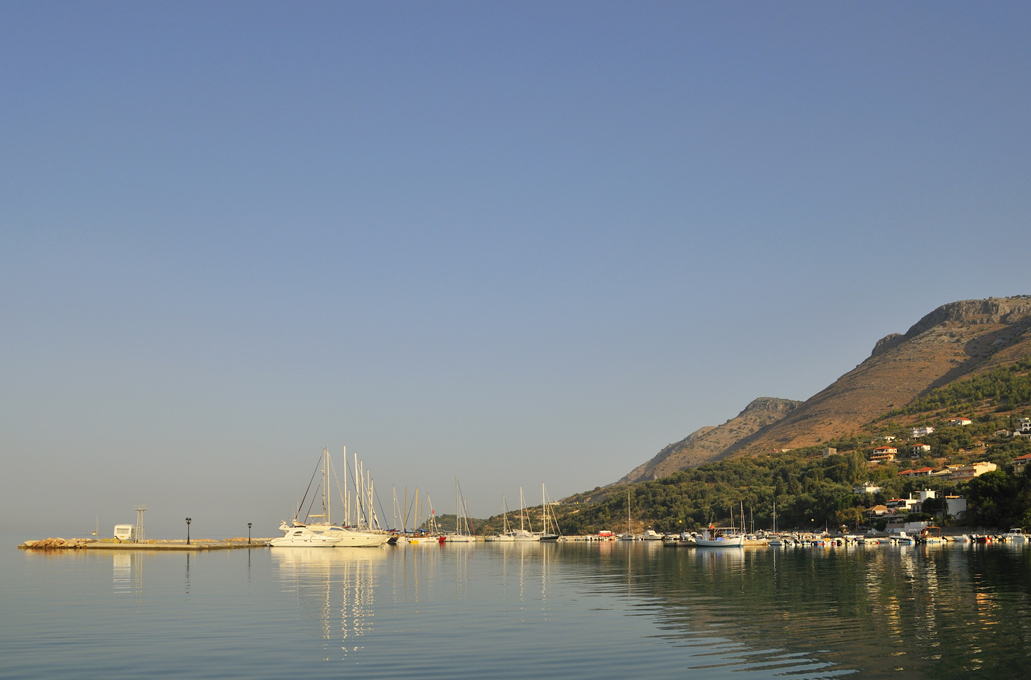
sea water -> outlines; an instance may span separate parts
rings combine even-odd
[[[1031,550],[1008,546],[961,546],[689,549],[664,547],[658,543],[489,543],[349,549],[253,549],[188,553],[16,550],[17,538],[0,536],[0,609],[0,678],[75,677],[106,678],[697,678],[905,678],[1025,677],[1031,650]]]

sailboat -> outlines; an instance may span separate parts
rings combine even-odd
[[[628,515],[628,531],[624,534],[618,537],[618,540],[623,541],[635,541],[637,537],[632,533],[631,524],[631,492],[628,487],[628,499],[627,503]]]
[[[520,487],[520,529],[510,532],[513,541],[521,542],[528,541],[536,541],[540,539],[532,531],[532,526],[527,515],[525,507],[525,501],[522,487]],[[529,526],[529,530],[527,530],[526,526]]]
[[[548,515],[548,504],[545,486],[542,482],[542,531],[536,534],[540,541],[557,541],[558,537],[557,529],[554,525],[554,519]]]
[[[461,493],[460,486],[456,475],[455,480],[456,508],[456,527],[454,533],[446,535],[446,541],[456,543],[470,543],[475,541],[475,537],[471,533],[471,525],[469,519],[467,508],[464,507],[464,499]]]
[[[484,540],[488,542],[510,542],[514,540],[507,518],[508,513],[507,502],[503,493],[503,512],[502,516],[503,522],[503,528],[501,533],[496,535],[486,536]]]
[[[299,521],[300,509],[307,498],[307,492],[292,521],[282,523],[280,528],[285,534],[269,541],[270,547],[328,547],[375,547],[383,545],[392,537],[388,534],[352,529],[332,524],[331,516],[329,486],[329,470],[331,462],[328,449],[324,449],[321,460],[322,470],[322,480],[321,484],[323,513],[314,515],[307,514],[304,521]],[[318,471],[318,466],[309,485],[309,491]],[[317,522],[309,523],[307,518],[315,518]]]
[[[782,547],[785,543],[778,533],[777,525],[776,504],[774,500],[773,505],[773,537],[768,542],[769,547]]]
[[[426,523],[428,528],[425,531],[417,527],[421,526],[418,501],[419,491],[417,487],[414,500],[416,517],[416,528],[414,532],[408,535],[407,542],[414,545],[437,545],[445,543],[445,536],[440,533],[436,522],[435,513],[430,496],[426,493],[427,499],[426,504],[429,508],[429,515]]]

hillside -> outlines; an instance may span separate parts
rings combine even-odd
[[[1001,365],[1008,365],[1031,353],[1031,296],[954,302],[941,306],[917,322],[904,335],[890,335],[878,342],[869,358],[776,423],[733,444],[724,454],[753,454],[816,445],[831,438],[847,436],[887,412],[902,407],[933,389]]]
[[[847,437],[881,416],[954,381],[1014,363],[1031,352],[1031,295],[955,302],[941,306],[922,318],[904,334],[890,334],[875,344],[871,356],[823,390],[801,404],[784,400],[757,400],[734,419],[721,426],[702,428],[676,444],[671,444],[646,463],[636,468],[620,482],[631,482],[655,479],[708,462],[737,455],[753,455],[821,444],[835,438]],[[746,416],[755,404],[759,413]]]
[[[803,403],[786,399],[762,397],[753,401],[737,416],[718,426],[708,426],[701,428],[682,440],[667,446],[648,462],[641,465],[619,480],[620,484],[657,479],[687,468],[694,467],[719,458],[734,444],[782,419]]]

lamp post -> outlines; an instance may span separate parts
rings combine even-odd
[[[188,546],[190,543],[190,535],[189,530],[192,519],[188,516],[185,520],[187,525],[187,540],[186,542]]]
[[[248,545],[252,544],[251,543],[251,530],[252,524],[253,523],[249,522],[247,523],[248,529]]]

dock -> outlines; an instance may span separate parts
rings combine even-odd
[[[270,539],[264,538],[251,540],[241,539],[210,540],[206,539],[194,540],[188,543],[184,540],[149,540],[138,542],[109,539],[77,538],[73,539],[55,538],[49,538],[33,541],[27,541],[17,546],[21,550],[95,550],[114,552],[135,551],[162,552],[188,552],[263,548],[268,547]]]

